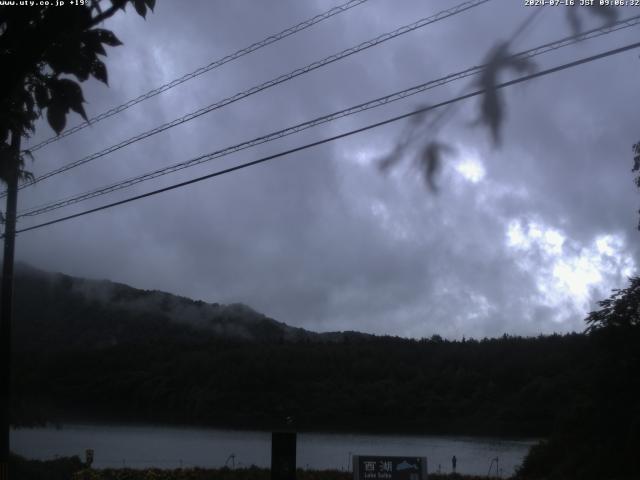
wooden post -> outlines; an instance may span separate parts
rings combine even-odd
[[[297,440],[295,432],[272,432],[271,476],[271,480],[296,480],[296,442]]]
[[[7,194],[5,218],[4,241],[0,305],[0,384],[2,401],[0,451],[0,480],[9,480],[10,430],[10,420],[11,358],[11,326],[13,306],[13,286],[17,197],[17,188],[21,137],[17,131],[13,129],[11,143],[11,158],[6,166],[7,176]]]

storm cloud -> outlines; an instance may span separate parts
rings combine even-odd
[[[438,334],[452,338],[582,331],[584,316],[613,288],[621,288],[638,267],[637,192],[633,182],[631,145],[640,139],[637,108],[640,71],[638,52],[634,50],[503,90],[506,119],[500,146],[494,145],[488,129],[472,124],[478,115],[479,98],[459,103],[435,136],[427,124],[417,124],[415,147],[404,149],[395,167],[381,173],[377,163],[395,149],[412,120],[405,120],[177,190],[18,235],[17,257],[37,267],[92,278],[105,278],[140,288],[161,290],[209,302],[242,303],[287,324],[317,331],[348,330],[416,337]],[[482,63],[492,46],[507,39],[532,12],[520,2],[496,0],[367,50],[132,145],[89,164],[20,191],[19,210],[159,168]],[[107,24],[125,44],[108,52],[110,87],[90,82],[84,86],[90,117],[335,5],[337,1],[162,2],[145,20],[130,12]],[[340,15],[197,78],[38,151],[29,167],[38,175],[209,104],[460,2],[371,0]],[[21,228],[315,141],[468,92],[474,79],[465,79],[412,97],[40,217],[21,220]],[[538,70],[637,41],[638,26],[535,58]],[[512,45],[516,52],[572,33],[563,7],[546,7]],[[436,176],[437,193],[428,189],[413,160],[422,145],[432,139],[451,145]],[[584,29],[602,25],[601,17],[580,11]],[[31,144],[50,136],[53,132],[41,121]],[[621,9],[620,17],[637,14],[637,8]]]

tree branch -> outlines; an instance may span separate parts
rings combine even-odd
[[[89,28],[96,26],[98,24],[114,15],[121,7],[118,7],[114,5],[111,6],[111,7],[106,10],[102,12],[94,18],[92,20],[89,25]]]

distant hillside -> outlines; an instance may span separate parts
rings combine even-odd
[[[249,428],[282,428],[496,435],[547,435],[559,419],[588,396],[591,359],[589,338],[579,334],[533,338],[503,337],[497,339],[446,341],[437,336],[422,341],[353,333],[320,334],[285,325],[242,305],[208,304],[160,292],[140,290],[112,282],[80,279],[21,266],[16,274],[16,297],[13,418],[19,424],[66,419],[172,423]]]
[[[525,460],[519,479],[571,478],[594,479],[640,477],[609,472],[640,472],[640,413],[637,393],[640,388],[640,322],[640,280],[636,278],[615,306],[604,310],[612,324],[586,334],[551,335],[532,338],[504,336],[492,339],[448,341],[436,336],[419,340],[344,332],[320,334],[288,326],[242,305],[208,304],[156,291],[146,291],[107,281],[88,280],[40,271],[23,265],[17,269],[12,388],[12,423],[19,425],[74,421],[140,422],[236,428],[317,430],[399,433],[546,437]]]
[[[342,341],[346,338],[356,339],[367,335],[341,332],[320,334],[287,325],[270,318],[242,304],[223,305],[216,303],[211,304],[163,292],[143,290],[105,280],[91,280],[73,277],[59,273],[50,273],[20,263],[16,266],[14,340],[15,348],[23,350],[54,350],[96,348],[168,338],[220,338],[258,342]]]

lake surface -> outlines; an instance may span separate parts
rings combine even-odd
[[[55,428],[16,429],[11,431],[11,449],[26,458],[45,460],[61,456],[79,455],[83,460],[85,449],[94,449],[94,468],[121,467],[139,468],[156,467],[162,468],[193,467],[222,467],[227,463],[229,467],[243,468],[251,466],[270,467],[271,434],[267,432],[242,431],[154,426],[114,426],[73,424]],[[497,458],[503,476],[510,476],[521,462],[535,440],[504,440],[487,438],[397,435],[299,433],[297,441],[297,462],[299,468],[350,470],[350,455],[380,455],[427,456],[429,472],[451,472],[451,456],[457,456],[457,472],[466,474],[487,475],[493,459]],[[496,474],[494,462],[491,473]]]

